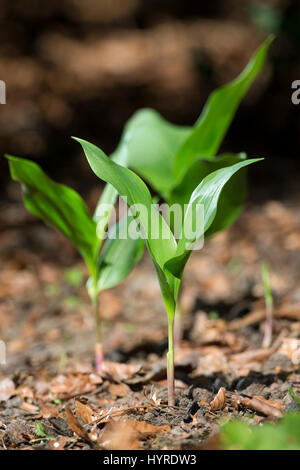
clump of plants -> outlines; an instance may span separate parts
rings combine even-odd
[[[164,121],[158,114],[151,110],[140,111],[127,125],[119,146],[114,155],[119,158],[126,155],[127,165],[136,172],[122,166],[107,157],[103,151],[94,145],[81,139],[75,139],[81,144],[92,169],[99,178],[113,186],[121,196],[125,198],[147,247],[157,274],[168,319],[168,334],[169,342],[167,358],[169,405],[174,405],[174,319],[179,290],[186,264],[197,242],[203,234],[209,236],[228,226],[236,219],[242,208],[246,193],[245,178],[245,167],[261,159],[247,159],[245,154],[227,154],[216,157],[217,152],[242,98],[263,66],[272,37],[269,37],[263,45],[258,49],[241,75],[229,84],[216,90],[209,98],[201,115],[192,128],[175,126]],[[157,208],[153,209],[152,198],[148,187],[137,174],[138,172],[164,200],[170,204],[175,202],[184,207],[184,218],[178,243],[175,238],[172,223],[168,224]],[[203,223],[194,234],[192,238],[188,237],[186,228],[193,225],[199,215],[197,207],[203,207]],[[152,237],[153,232],[160,235],[156,238]],[[140,211],[136,207],[142,207],[147,209]]]
[[[26,207],[36,215],[57,228],[72,241],[86,262],[90,273],[88,288],[95,309],[98,313],[98,293],[105,288],[111,287],[124,279],[139,258],[143,247],[143,238],[151,257],[157,274],[167,314],[169,343],[167,359],[169,404],[174,406],[174,318],[185,266],[192,252],[203,235],[210,236],[233,223],[241,212],[246,196],[246,167],[260,159],[247,159],[246,153],[217,155],[221,144],[234,116],[239,104],[263,66],[272,37],[269,37],[255,53],[244,70],[234,81],[212,92],[194,126],[177,126],[169,123],[156,112],[150,109],[140,110],[128,121],[116,151],[108,158],[102,150],[87,141],[75,138],[82,146],[91,167],[97,176],[107,184],[98,205],[109,203],[113,205],[118,194],[126,200],[130,210],[124,223],[136,232],[137,236],[118,237],[103,244],[103,240],[109,217],[109,211],[101,222],[101,230],[96,233],[96,219],[88,214],[86,207],[79,195],[72,190],[49,179],[35,163],[8,155],[12,177],[22,183]],[[173,219],[167,222],[153,202],[149,188],[170,206],[176,204],[182,208],[184,216],[178,231],[178,221]],[[201,225],[196,223],[202,214]],[[99,319],[96,314],[97,333]],[[96,344],[102,344],[99,336]]]

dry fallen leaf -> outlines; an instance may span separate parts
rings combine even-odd
[[[69,428],[74,432],[81,438],[88,441],[88,435],[83,427],[79,421],[74,415],[72,411],[68,408],[65,409],[68,424]]]
[[[165,425],[157,426],[151,424],[144,421],[127,420],[127,424],[129,422],[140,434],[142,439],[143,438],[150,437],[150,436],[155,437],[155,436],[164,432],[169,432],[171,431],[171,427],[169,425]]]
[[[285,407],[284,403],[279,400],[268,400],[261,396],[253,396],[253,398],[241,398],[241,403],[253,410],[262,413],[267,416],[277,419],[282,417],[283,415],[282,411]]]
[[[45,404],[41,404],[40,411],[40,415],[37,417],[41,417],[46,419],[54,417],[58,415],[58,407],[54,405]]]
[[[169,425],[157,426],[153,425],[144,421],[138,421],[130,419],[118,421],[110,420],[106,426],[98,442],[101,447],[107,450],[127,450],[140,448],[140,444],[139,441],[147,439],[150,437],[154,437],[164,432],[170,432],[171,429]]]
[[[225,405],[226,397],[226,389],[223,387],[221,387],[215,397],[210,403],[210,407],[211,411],[215,411],[223,409]]]
[[[91,392],[96,389],[96,385],[93,379],[92,374],[79,374],[81,373],[73,374],[68,373],[66,374],[60,374],[51,380],[49,389],[51,397],[62,398],[69,398],[74,396]]]
[[[96,414],[90,406],[86,404],[81,403],[78,399],[75,402],[75,412],[77,417],[80,417],[85,424],[89,424],[93,421]]]
[[[37,413],[39,411],[39,407],[36,406],[30,403],[24,401],[19,407],[21,409],[28,412],[29,413]]]
[[[124,381],[128,379],[137,373],[141,368],[141,366],[137,364],[128,364],[120,363],[105,361],[103,364],[102,374],[111,376],[118,381]]]
[[[117,421],[111,420],[105,427],[103,432],[98,442],[99,446],[103,449],[108,450],[131,450],[140,448],[139,438],[140,434],[134,427],[131,422],[127,421]]]
[[[123,397],[127,396],[130,392],[131,391],[128,385],[127,385],[123,383],[121,384],[111,384],[109,387],[109,392],[113,395],[117,397]]]
[[[10,379],[10,378],[6,377],[0,380],[0,401],[7,401],[11,396],[15,395],[16,391],[14,382]]]
[[[232,363],[234,369],[234,365],[238,366],[242,366],[244,368],[248,368],[248,364],[251,364],[255,362],[261,363],[265,361],[272,355],[274,351],[271,349],[257,349],[255,350],[248,350],[241,353],[234,354],[230,356],[230,363]]]
[[[284,338],[281,346],[277,353],[287,356],[295,365],[300,364],[300,339],[292,338]]]
[[[66,436],[59,436],[54,440],[50,440],[48,443],[48,448],[52,450],[63,450],[67,444],[71,442],[72,440],[72,439]]]

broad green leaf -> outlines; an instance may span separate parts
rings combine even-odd
[[[110,184],[106,184],[102,193],[98,201],[93,217],[93,218],[97,224],[99,221],[99,214],[101,206],[106,205],[110,205],[111,209],[106,212],[105,216],[101,214],[101,225],[103,228],[103,236],[105,232],[110,219],[111,213],[118,197],[118,193],[114,187]],[[127,166],[127,157],[126,152],[122,151],[113,153],[110,158],[117,163],[123,166]],[[98,230],[99,244],[99,251],[101,247],[103,242],[101,235]]]
[[[168,201],[170,205],[177,203],[183,206],[188,203],[193,191],[199,183],[209,174],[221,168],[230,166],[246,159],[246,154],[241,154],[226,154],[215,157],[211,159],[205,158],[198,158],[191,166],[185,174],[181,182],[173,191]],[[206,234],[206,238],[232,224],[236,219],[242,210],[246,197],[247,192],[246,175],[246,170],[242,169],[229,180],[222,192],[222,196],[219,201],[216,215],[212,224]]]
[[[204,215],[204,234],[209,229],[213,222],[217,212],[218,204],[222,190],[231,177],[242,168],[259,161],[263,159],[248,159],[227,167],[215,171],[205,177],[192,193],[188,206],[185,212],[185,223],[193,217],[196,205],[199,204],[203,205]],[[191,250],[186,248],[188,247],[192,241],[187,238],[184,229],[178,242],[177,252],[175,257],[167,262],[165,268],[169,270],[172,274],[178,278],[181,278],[184,267],[187,260],[191,253]],[[201,233],[195,234],[194,241],[203,234]]]
[[[222,427],[219,439],[219,448],[229,450],[300,450],[300,413],[287,413],[281,420],[276,423],[263,423],[259,426],[253,424],[249,425],[241,420],[236,419],[228,422]]]
[[[155,111],[151,109],[143,109],[136,112],[126,124],[120,143],[113,155],[127,159],[127,166],[132,169],[140,175],[160,194],[164,196],[168,195],[174,184],[173,171],[174,156],[182,143],[190,133],[193,128],[185,126],[178,126],[170,123],[163,118]]]
[[[260,71],[265,61],[268,49],[273,39],[272,34],[257,50],[248,64],[240,75],[230,83],[217,89],[210,95],[204,108],[191,133],[183,143],[176,154],[174,164],[174,177],[179,182],[182,178],[185,172],[198,157],[212,157],[216,155],[225,134],[243,97]]]
[[[152,199],[149,190],[143,181],[132,171],[115,163],[105,155],[103,151],[94,145],[86,141],[75,138],[82,146],[91,167],[97,176],[106,182],[112,184],[121,196],[127,198],[126,202],[131,209],[135,208],[139,209],[135,215],[138,220],[141,227],[142,233],[146,241],[151,255],[162,270],[166,261],[174,256],[176,252],[177,245],[173,235],[168,225],[164,219],[152,205]],[[161,237],[162,232],[166,237]]]
[[[121,221],[111,228],[108,234],[108,238],[99,259],[98,268],[98,275],[97,282],[98,292],[116,286],[126,278],[141,257],[144,249],[144,243],[141,238],[135,239],[128,237],[128,228],[131,223],[136,224],[132,216],[125,216]]]
[[[24,202],[27,209],[45,222],[54,227],[64,234],[75,246],[85,260],[91,272],[95,270],[95,262],[97,258],[98,244],[98,239],[96,233],[96,224],[91,217],[84,202],[77,192],[67,186],[57,183],[50,179],[36,163],[32,161],[7,155],[12,178],[22,184]]]

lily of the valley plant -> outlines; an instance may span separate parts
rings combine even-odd
[[[206,176],[194,190],[192,194],[185,213],[184,222],[193,220],[194,214],[197,214],[197,206],[203,205],[204,215],[204,225],[198,233],[196,232],[193,239],[187,238],[183,224],[181,236],[177,244],[171,229],[156,207],[153,207],[151,194],[146,185],[140,177],[132,171],[114,162],[106,156],[102,150],[87,141],[76,139],[81,143],[91,167],[97,176],[114,187],[122,197],[126,198],[128,206],[133,209],[133,213],[140,228],[156,270],[168,318],[168,333],[169,343],[167,361],[169,404],[174,406],[174,337],[173,333],[175,309],[181,280],[186,263],[192,251],[188,247],[193,245],[212,225],[217,213],[218,201],[222,199],[221,191],[225,185],[237,171],[261,159],[246,160],[215,171]],[[146,210],[138,211],[134,208],[143,206]],[[159,234],[159,238],[152,238],[151,233]]]
[[[151,109],[143,109],[138,111],[130,118],[125,127],[119,144],[113,155],[118,159],[126,159],[126,166],[141,176],[150,186],[153,191],[168,204],[178,203],[183,206],[189,202],[193,190],[202,179],[215,170],[243,161],[246,157],[245,153],[218,155],[219,149],[238,108],[240,103],[264,65],[269,47],[274,37],[270,35],[256,51],[240,75],[228,84],[217,89],[210,95],[201,114],[193,126],[180,126],[172,124],[164,119],[155,111]],[[213,222],[205,234],[206,238],[231,225],[241,212],[247,195],[246,169],[240,171],[230,179],[222,192],[222,197],[219,202],[219,209]],[[177,338],[181,333],[177,327]]]
[[[245,154],[227,154],[220,156],[215,156],[229,127],[240,102],[264,64],[268,48],[273,38],[269,37],[256,52],[242,73],[230,83],[214,91],[209,98],[199,118],[193,127],[174,126],[163,119],[154,111],[148,109],[139,111],[127,124],[119,145],[114,154],[114,159],[126,159],[126,168],[108,158],[103,151],[87,141],[77,139],[81,144],[91,167],[97,176],[104,181],[111,184],[126,201],[140,228],[156,270],[168,318],[168,337],[169,341],[167,363],[169,405],[174,405],[174,319],[179,290],[185,266],[192,251],[190,247],[204,234],[210,236],[228,226],[237,218],[242,209],[246,194],[245,167],[261,159],[247,159]],[[178,203],[184,207],[185,213],[181,236],[177,243],[172,230],[158,210],[153,210],[152,199],[149,189],[139,175],[169,204]],[[192,240],[185,237],[185,222],[193,220],[197,205],[202,205],[204,212],[204,225]],[[159,239],[153,239],[151,235],[153,226],[160,235]],[[141,205],[147,209],[146,214],[135,210],[136,205]],[[161,235],[169,233],[168,238]]]
[[[22,187],[25,206],[30,212],[61,232],[67,238],[71,241],[86,263],[90,276],[87,284],[88,292],[92,302],[95,319],[96,338],[95,349],[96,370],[101,373],[103,360],[103,352],[101,336],[101,319],[99,311],[99,293],[118,284],[123,281],[138,261],[144,249],[144,242],[140,239],[122,238],[118,235],[124,231],[123,226],[129,225],[125,218],[110,229],[114,236],[109,236],[104,245],[105,229],[109,223],[110,210],[101,217],[102,234],[97,231],[97,214],[99,205],[108,204],[112,209],[117,197],[117,192],[110,185],[106,186],[100,198],[93,217],[89,213],[85,203],[79,194],[70,187],[57,183],[50,179],[36,163],[29,160],[6,155],[8,159],[12,178],[20,182]]]

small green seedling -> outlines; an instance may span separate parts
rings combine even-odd
[[[39,437],[30,441],[30,444],[33,444],[46,441],[53,440],[55,439],[55,437],[51,435],[47,435],[44,430],[43,425],[41,422],[36,422],[35,427],[35,434]]]
[[[243,168],[262,159],[244,160],[240,162],[213,172],[206,176],[194,190],[186,209],[180,237],[177,243],[174,235],[166,221],[152,202],[152,198],[149,189],[140,177],[132,171],[116,163],[107,157],[101,149],[86,141],[75,138],[82,146],[91,168],[98,177],[107,183],[111,184],[126,201],[132,211],[138,226],[141,230],[141,235],[144,239],[156,270],[168,318],[168,335],[169,341],[167,361],[169,405],[174,406],[174,336],[173,332],[175,311],[179,288],[185,266],[196,242],[204,233],[208,231],[218,213],[218,202],[222,200],[221,193],[223,188],[233,175]],[[191,233],[186,230],[186,224],[194,223],[200,206],[203,208],[204,217],[203,226],[198,226],[191,239],[187,236]],[[136,206],[145,210],[136,210]],[[224,213],[224,218],[229,214]],[[153,232],[157,235],[153,238]]]
[[[295,403],[298,407],[300,410],[300,399],[296,394],[293,389],[292,386],[289,386],[288,391],[291,397]]]
[[[221,145],[241,101],[260,72],[265,62],[269,47],[274,37],[270,35],[254,54],[240,75],[231,82],[217,89],[209,96],[202,112],[193,126],[178,126],[167,121],[152,109],[143,109],[136,112],[127,123],[118,146],[113,154],[115,158],[122,159],[126,156],[127,166],[141,176],[162,199],[170,205],[177,203],[184,207],[189,201],[194,188],[209,174],[219,169],[241,162],[246,159],[246,153],[217,155]],[[206,238],[210,237],[233,223],[242,211],[247,194],[246,169],[244,168],[231,178],[222,191],[222,197],[219,202],[220,208],[213,222],[206,233]],[[181,337],[182,310],[179,305],[176,333],[177,339]]]
[[[101,220],[102,233],[97,232],[97,207],[93,217],[91,217],[83,200],[77,192],[67,186],[57,183],[50,179],[36,163],[29,160],[6,155],[9,161],[10,172],[13,179],[20,182],[22,186],[24,201],[26,208],[35,215],[51,226],[57,229],[67,238],[71,241],[84,260],[88,268],[90,276],[87,286],[93,307],[96,326],[96,335],[95,354],[97,371],[101,373],[103,358],[101,335],[101,321],[99,313],[99,293],[118,284],[125,279],[142,255],[144,244],[141,239],[120,238],[119,234],[126,222],[126,217],[117,224],[111,228],[106,242],[103,246],[105,232],[112,211],[107,211]],[[97,205],[109,204],[112,209],[117,197],[117,193],[111,186],[107,184]],[[81,285],[81,276],[78,271],[70,270],[64,274],[74,286]],[[114,237],[110,238],[111,233]]]
[[[272,293],[270,285],[270,279],[268,265],[263,262],[261,271],[264,290],[264,294],[266,309],[266,320],[264,330],[264,336],[262,344],[263,348],[269,348],[271,344],[272,340],[273,320],[273,305],[274,305]]]

